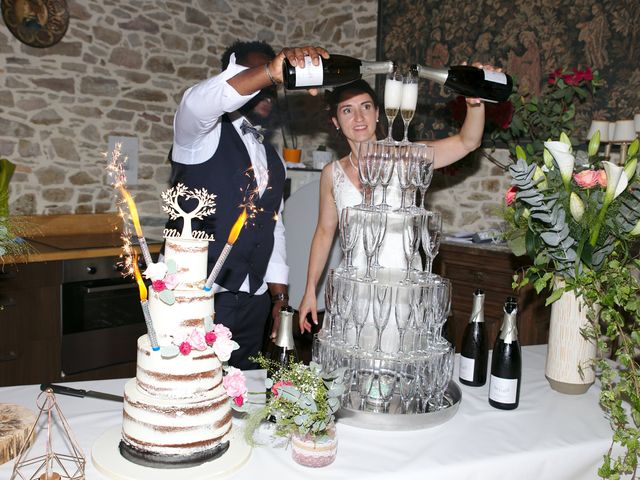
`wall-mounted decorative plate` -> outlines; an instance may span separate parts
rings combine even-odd
[[[42,48],[51,46],[59,42],[66,32],[69,24],[69,11],[65,0],[1,0],[3,18],[7,26],[14,36],[22,42],[30,46]]]

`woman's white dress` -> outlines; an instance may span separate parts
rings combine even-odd
[[[403,239],[402,234],[405,215],[390,210],[387,214],[387,227],[383,242],[379,252],[378,263],[384,267],[388,267],[402,269],[406,268],[406,260],[403,247]],[[342,210],[346,207],[350,207],[361,204],[362,195],[346,174],[339,161],[337,160],[332,163],[333,193],[339,220]],[[401,203],[401,191],[394,171],[391,183],[387,189],[386,201],[393,209],[397,209]],[[366,258],[364,250],[361,231],[352,255],[352,264],[363,272],[366,267]],[[382,199],[382,187],[378,186],[375,191],[375,203],[379,204]],[[417,254],[414,260],[414,266],[419,266],[421,262]]]

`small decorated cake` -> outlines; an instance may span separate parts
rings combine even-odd
[[[185,227],[182,232],[165,231],[164,261],[150,264],[143,274],[151,283],[148,302],[148,333],[137,340],[137,375],[125,385],[122,433],[120,452],[127,459],[140,465],[165,468],[184,468],[215,459],[227,451],[232,427],[232,403],[241,406],[247,396],[240,370],[232,368],[225,369],[224,364],[238,345],[232,340],[230,331],[222,325],[214,325],[213,292],[203,289],[206,281],[208,242],[214,240],[202,232],[191,232],[191,220],[214,212],[214,196],[202,191],[189,191],[181,184],[163,193],[164,208],[172,218],[183,217]],[[199,199],[197,210],[187,213],[183,212],[178,205],[178,196]]]

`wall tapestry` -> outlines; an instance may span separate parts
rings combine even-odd
[[[633,118],[634,113],[640,113],[640,32],[637,27],[640,23],[640,2],[636,0],[473,0],[447,1],[421,0],[379,0],[378,58],[396,60],[404,70],[412,62],[437,67],[476,61],[498,65],[518,79],[520,94],[539,93],[550,73],[559,68],[591,68],[600,72],[604,85],[589,102],[579,108],[576,120],[576,135],[584,135],[592,117],[611,121]],[[418,110],[412,124],[413,138],[441,138],[456,129],[447,103],[455,98],[436,84],[421,79]],[[384,80],[379,78],[377,86],[379,92],[383,91]],[[394,125],[398,130],[402,121],[397,121]]]

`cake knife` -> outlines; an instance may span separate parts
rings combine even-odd
[[[40,389],[43,391],[50,387],[54,393],[84,398],[87,397],[114,401],[123,402],[123,396],[90,390],[77,389],[60,385],[50,384],[41,384]]]

